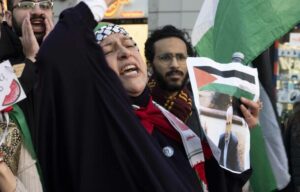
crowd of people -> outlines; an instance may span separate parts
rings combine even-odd
[[[153,31],[145,43],[146,65],[132,36],[122,27],[114,24],[100,23],[107,8],[115,0],[83,0],[75,6],[62,12],[56,25],[53,24],[53,2],[49,0],[42,1],[8,0],[0,35],[0,61],[9,60],[16,71],[27,98],[13,107],[2,112],[10,114],[12,131],[17,134],[8,134],[6,141],[0,148],[0,191],[5,192],[14,191],[29,192],[52,191],[160,191],[173,192],[195,191],[230,192],[241,191],[251,174],[251,169],[239,174],[231,172],[221,167],[212,153],[212,149],[200,123],[188,79],[186,58],[196,56],[187,33],[173,26],[168,25]],[[255,127],[258,123],[260,103],[242,98],[240,109],[250,129]],[[10,158],[8,154],[10,140],[16,140],[16,136],[19,141],[18,148]],[[15,171],[9,163],[11,158],[16,158]],[[147,63],[152,72],[149,77]],[[189,139],[183,136],[188,133]]]

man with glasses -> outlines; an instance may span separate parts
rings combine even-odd
[[[36,161],[33,148],[29,143],[35,142],[31,141],[31,137],[35,138],[34,119],[33,88],[35,84],[37,76],[36,72],[35,57],[43,41],[53,28],[53,2],[49,0],[36,1],[24,0],[7,0],[7,9],[5,12],[5,20],[1,25],[0,52],[0,61],[9,60],[12,64],[26,94],[27,98],[17,104],[22,108],[18,111],[19,117],[25,118],[26,121],[19,121],[18,127],[24,135],[24,128],[30,134],[26,136],[22,135],[22,145],[19,160],[18,175],[17,173],[18,180],[17,181],[4,162],[0,163],[0,191],[8,191],[7,189],[13,189],[22,187],[28,191],[38,192],[42,191],[42,188],[38,172],[36,166]],[[18,107],[14,107],[14,113]]]
[[[27,98],[19,103],[20,106],[24,113],[32,135],[35,134],[34,128],[33,111],[33,96],[32,90],[36,80],[36,74],[35,57],[43,41],[53,28],[53,2],[50,0],[37,1],[23,0],[7,0],[7,10],[5,13],[6,22],[3,22],[1,29],[2,33],[0,41],[0,61],[9,60],[12,64],[27,96]]]
[[[200,135],[201,134],[199,121],[198,123],[196,110],[192,114],[192,95],[187,86],[188,77],[187,72],[187,65],[186,60],[188,56],[196,56],[190,42],[188,34],[171,25],[167,25],[160,29],[155,30],[147,40],[145,44],[145,54],[148,65],[153,69],[153,73],[148,83],[154,100],[174,114],[194,130],[196,134]]]
[[[9,39],[4,39],[7,41],[2,43],[2,45],[11,48],[0,55],[0,60],[10,59],[13,64],[18,63],[22,63],[26,59],[30,61],[28,65],[35,61],[35,56],[42,42],[52,29],[53,27],[53,2],[50,0],[44,1],[40,1],[8,0],[7,5],[7,9],[8,9],[5,13],[6,22],[3,25],[4,28],[11,28],[15,34],[7,34]],[[12,32],[7,29],[6,33]],[[20,37],[21,41],[18,41]]]
[[[195,53],[191,44],[189,35],[185,32],[171,25],[168,25],[153,31],[145,44],[145,54],[148,65],[152,68],[153,72],[148,84],[154,101],[155,101],[164,107],[188,125],[202,140],[203,151],[206,151],[208,147],[207,140],[204,134],[199,121],[193,99],[190,85],[188,81],[187,65],[186,61],[187,57],[195,56]],[[230,192],[240,191],[243,185],[249,177],[249,170],[239,175],[221,169],[217,162],[213,156],[205,156],[205,170],[208,182],[209,191],[232,191]],[[246,122],[250,125],[258,123],[258,115],[255,115],[259,108],[257,103],[247,100],[242,100],[242,103],[254,109],[252,114],[245,108],[241,109],[245,117],[246,116],[251,115],[251,122]],[[215,185],[209,184],[211,183],[218,183]]]

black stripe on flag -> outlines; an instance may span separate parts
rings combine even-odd
[[[240,71],[235,70],[221,71],[215,68],[208,66],[198,66],[196,67],[202,70],[207,72],[208,73],[220,76],[224,78],[236,77],[249,82],[250,83],[255,84],[255,80],[254,76],[248,74]]]

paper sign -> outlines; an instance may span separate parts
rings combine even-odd
[[[5,61],[0,64],[0,111],[22,100],[26,98],[26,96],[21,86],[15,73],[14,74],[14,70],[9,61]]]
[[[188,71],[195,101],[200,121],[206,135],[212,142],[215,148],[219,150],[218,155],[212,151],[221,166],[228,170],[236,173],[240,173],[250,168],[250,135],[248,126],[243,117],[239,108],[240,104],[239,98],[244,97],[256,101],[259,97],[259,84],[257,70],[243,65],[239,63],[220,64],[208,58],[201,57],[195,58],[191,58],[189,57],[187,61],[188,67]]]

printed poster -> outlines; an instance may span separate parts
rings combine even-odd
[[[226,169],[236,173],[240,173],[250,168],[250,159],[249,155],[250,149],[250,135],[248,126],[239,109],[240,103],[239,97],[245,97],[252,100],[257,101],[259,97],[259,84],[257,70],[253,68],[245,66],[239,63],[221,64],[214,61],[208,58],[200,57],[196,58],[187,58],[188,70],[192,87],[195,102],[202,127],[207,136],[211,141],[210,145],[213,144],[211,148],[217,150],[212,152],[221,166]]]

